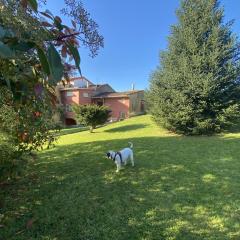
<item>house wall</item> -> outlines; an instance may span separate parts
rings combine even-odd
[[[61,91],[61,100],[64,105],[68,104],[69,105],[76,104],[80,104],[84,105],[87,104],[91,104],[91,98],[93,91],[93,89],[86,89],[82,88],[84,89],[74,89]],[[72,92],[72,96],[67,96],[67,93],[71,92]],[[88,95],[88,97],[84,97],[83,93],[87,93]]]
[[[103,101],[103,105],[108,106],[112,112],[111,113],[111,117],[113,120],[117,120],[121,118],[127,118],[133,115],[138,114],[143,112],[144,91],[134,92],[128,95],[128,97],[116,97],[101,99],[102,98],[96,99],[91,99],[96,93],[95,88],[78,88],[76,89],[72,88],[70,89],[60,90],[60,101],[65,108],[65,119],[67,124],[67,120],[74,120],[74,113],[70,110],[70,106],[75,104],[82,105],[97,103],[99,101]],[[103,85],[97,92],[110,92],[115,91],[108,85]],[[70,91],[72,94],[70,97],[68,94]],[[84,94],[88,94],[88,96],[84,96]]]
[[[121,118],[121,113],[123,113],[127,119],[128,116],[129,118],[129,99],[127,98],[106,98],[108,99],[104,99],[104,105],[109,107],[110,108],[112,112],[111,111],[111,116],[113,119],[117,119]]]
[[[92,103],[92,99],[91,98],[93,94],[94,90],[92,89],[79,89],[79,104],[83,105],[90,104]],[[84,94],[87,93],[88,95],[88,97],[85,97]]]
[[[74,89],[61,91],[61,101],[65,108],[65,118],[70,118],[74,119],[74,113],[70,111],[68,111],[69,109],[68,105],[69,106],[76,104],[86,105],[92,103],[91,97],[94,90],[92,89],[86,89],[82,88],[84,89]],[[67,96],[67,92],[72,92],[72,96]],[[84,94],[88,93],[88,97],[84,97]]]

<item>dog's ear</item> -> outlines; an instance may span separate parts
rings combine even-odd
[[[108,151],[106,154],[107,158],[110,158],[110,153]]]

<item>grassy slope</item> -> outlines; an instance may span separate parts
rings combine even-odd
[[[140,116],[98,129],[92,134],[85,132],[76,133],[62,136],[56,148],[39,153],[40,158],[33,165],[30,175],[7,193],[11,197],[5,201],[4,220],[5,227],[0,229],[0,235],[8,239],[40,239],[49,240],[70,239],[169,239],[202,239],[240,239],[240,180],[239,176],[240,168],[240,134],[227,134],[222,136],[208,137],[183,137],[174,135],[156,127],[150,120],[149,116]],[[128,166],[118,174],[115,173],[115,167],[110,160],[105,159],[104,153],[109,149],[118,150],[126,146],[130,139],[134,144],[136,167]]]

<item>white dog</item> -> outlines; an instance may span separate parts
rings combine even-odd
[[[133,145],[131,142],[129,142],[130,146],[129,148],[125,148],[120,151],[116,152],[112,151],[108,151],[106,154],[109,159],[113,160],[117,167],[117,168],[116,172],[119,172],[123,164],[126,165],[129,158],[131,160],[132,166],[134,166],[133,149],[132,151]]]

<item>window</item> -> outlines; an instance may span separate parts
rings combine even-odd
[[[120,112],[119,115],[120,115],[120,119],[125,119],[126,117],[126,113],[124,112]]]
[[[68,112],[72,112],[72,108],[71,105],[65,105],[65,111]]]
[[[97,101],[97,105],[99,106],[103,106],[103,101]]]
[[[81,88],[87,88],[88,86],[88,82],[85,80],[81,79],[79,80],[75,80],[74,83],[74,87]]]
[[[73,96],[73,92],[71,91],[67,91],[66,94],[67,97],[72,97]]]
[[[86,92],[84,92],[83,95],[83,97],[89,97],[89,94]]]

